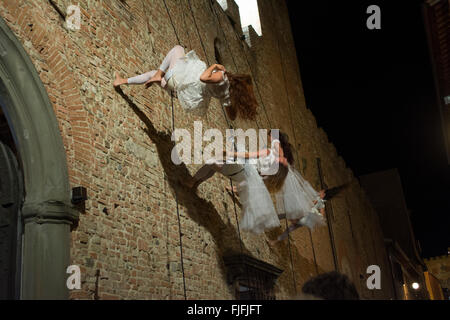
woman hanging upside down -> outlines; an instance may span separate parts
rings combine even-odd
[[[175,93],[182,107],[187,111],[194,112],[199,115],[204,115],[212,97],[218,98],[224,107],[230,120],[235,120],[238,112],[241,118],[249,120],[255,120],[257,104],[253,89],[251,76],[242,74],[233,74],[225,70],[225,67],[219,64],[214,64],[207,68],[205,63],[199,59],[194,50],[192,50],[186,54],[183,47],[177,45],[171,49],[163,61],[158,70],[153,70],[137,76],[126,79],[121,77],[116,73],[113,85],[117,87],[124,84],[144,84],[147,88],[155,83],[168,90]]]

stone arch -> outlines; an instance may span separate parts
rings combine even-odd
[[[69,297],[65,281],[66,277],[66,269],[70,260],[70,226],[78,220],[78,212],[71,207],[71,196],[65,152],[57,120],[46,91],[33,64],[21,44],[8,27],[2,18],[0,18],[0,79],[8,94],[4,109],[16,138],[17,147],[24,176],[25,197],[22,209],[22,219],[24,223],[22,259],[23,263],[21,293],[21,299],[64,299]]]
[[[36,8],[34,2],[23,4],[12,2],[7,2],[3,13],[5,21],[12,31],[23,45],[37,70],[47,92],[57,120],[66,152],[66,157],[70,172],[69,179],[71,184],[88,186],[90,178],[84,169],[92,164],[94,149],[91,142],[94,138],[89,125],[89,114],[83,105],[82,94],[84,85],[76,75],[74,71],[70,66],[64,45],[71,41],[70,34],[59,24],[48,24],[49,15],[59,20],[58,16],[51,6]]]

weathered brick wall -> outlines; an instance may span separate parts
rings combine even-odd
[[[82,12],[81,31],[68,31],[63,26],[63,20],[48,0],[0,0],[0,13],[27,51],[38,71],[54,107],[66,151],[71,186],[86,186],[89,198],[78,225],[72,233],[71,263],[81,265],[83,289],[72,291],[71,298],[93,299],[97,281],[100,299],[183,299],[176,197],[179,201],[187,295],[188,299],[233,299],[233,290],[226,283],[226,272],[222,257],[227,254],[241,252],[232,200],[225,190],[228,180],[218,175],[200,186],[196,193],[179,187],[177,181],[198,169],[198,165],[176,166],[170,161],[172,121],[170,95],[156,86],[146,90],[141,86],[124,87],[122,96],[113,89],[112,82],[114,71],[130,76],[157,68],[166,52],[178,42],[166,9],[166,5],[181,43],[196,52],[204,61],[215,62],[214,39],[219,38],[222,61],[229,71],[252,74],[260,106],[257,121],[251,122],[238,119],[233,123],[235,128],[279,128],[287,133],[296,149],[296,166],[316,188],[320,187],[316,157],[321,159],[324,182],[330,187],[351,181],[351,186],[342,196],[331,201],[334,216],[332,220],[339,270],[350,275],[364,298],[387,298],[391,296],[388,267],[379,224],[375,213],[355,178],[306,107],[286,6],[283,0],[258,0],[263,36],[259,37],[250,29],[251,47],[238,38],[242,35],[236,4],[228,0],[229,9],[225,13],[217,3],[211,6],[209,0],[191,0],[192,12],[188,1],[88,0],[77,1]],[[334,264],[328,229],[320,228],[311,233],[306,229],[299,229],[292,237],[291,245],[297,291],[309,277],[319,272],[334,270]],[[281,228],[259,236],[242,233],[243,251],[284,270],[276,285],[277,299],[291,298],[294,294],[290,257],[287,242],[270,249],[266,240],[272,239],[281,232]],[[213,100],[206,118],[202,119],[184,112],[175,98],[174,103],[174,127],[187,129],[192,133],[194,120],[203,120],[203,128],[228,128],[219,103]],[[372,264],[379,264],[383,273],[382,290],[371,292],[365,288],[366,268]],[[54,1],[64,13],[71,0]],[[227,15],[236,22],[234,29]]]

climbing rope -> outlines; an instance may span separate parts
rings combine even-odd
[[[181,264],[183,279],[183,284],[184,296],[185,300],[187,300],[186,287],[185,276],[184,265],[183,252],[182,237],[183,235],[181,229],[181,223],[180,219],[179,206],[177,192],[175,188],[175,191],[174,189],[176,205],[178,222],[179,232],[180,253]],[[175,129],[174,108],[173,101],[173,95],[171,92],[171,100],[172,120],[172,133]]]
[[[241,235],[239,221],[238,217],[237,212],[235,197],[233,182],[230,177],[230,183],[235,216],[237,228],[241,255],[240,258],[242,264],[245,265],[245,268],[248,281],[250,284],[250,279],[249,272],[247,264],[244,264],[243,249],[243,243]],[[196,21],[194,13],[191,5],[190,4],[190,0],[187,0],[189,4],[191,12],[198,35],[203,49],[204,53],[209,65],[209,62],[205,47],[197,25],[195,21]],[[234,130],[230,122],[229,121],[224,108],[221,103],[222,110],[227,124],[230,129]],[[236,152],[237,148],[233,138],[233,145]],[[233,62],[235,63],[234,58],[233,56]],[[237,71],[237,65],[235,64],[235,65]],[[230,52],[232,54],[231,49]],[[246,285],[249,286],[249,284]]]
[[[180,243],[180,255],[181,263],[183,278],[183,283],[185,301],[187,299],[186,290],[185,273],[184,271],[183,254],[182,238],[181,225],[179,211],[179,206],[177,194],[175,189],[175,197],[177,209],[177,214],[179,227]],[[210,64],[204,43],[200,34],[193,10],[191,5],[190,0],[187,0],[197,32],[199,38],[201,43],[202,48],[204,52],[208,65]],[[230,177],[230,182],[233,201],[235,217],[237,222],[238,235],[239,235],[241,254],[243,251],[242,240],[238,221],[234,190],[233,185],[231,178]],[[178,42],[180,45],[180,39],[174,24],[169,10],[165,1],[163,0],[164,4]],[[172,131],[176,130],[175,129],[174,122],[174,115],[173,94],[171,93],[172,122]],[[232,127],[226,115],[223,105],[222,110],[224,114],[225,119],[229,128],[232,129]],[[184,13],[183,16],[184,19]]]
[[[214,5],[216,4],[214,0],[210,2],[209,2],[211,9],[211,10],[214,14],[219,25],[219,29],[221,30],[226,44],[234,65],[236,72],[238,72],[238,69],[237,64],[230,46],[223,28],[219,17],[217,13]],[[257,119],[255,119],[256,124],[258,128],[259,130],[260,128],[260,126]],[[256,79],[255,82],[256,84]]]
[[[177,213],[179,237],[180,249],[180,257],[183,280],[183,283],[184,299],[187,300],[186,287],[185,275],[184,266],[183,252],[182,237],[183,235],[181,229],[181,221],[179,211],[179,205],[177,193],[176,189],[174,189],[176,205]],[[165,0],[163,0],[166,9],[176,37],[179,45],[180,43],[180,39],[178,36],[178,34],[170,14],[170,12],[168,8]],[[173,101],[173,94],[171,91],[171,100],[172,122],[172,133],[175,129],[174,106]]]
[[[265,105],[260,92],[258,83],[257,82],[255,76],[254,78],[254,73],[251,67],[247,54],[243,48],[240,43],[241,40],[239,36],[233,26],[230,27],[233,31],[237,39],[242,52],[243,52],[243,55],[242,55],[245,59],[249,68],[251,75],[254,80],[255,86],[256,89],[262,105],[266,117],[270,128],[273,128],[270,121]],[[213,8],[213,11],[218,21],[220,26],[221,26],[219,17],[215,9],[214,10],[214,5],[217,5],[214,0],[212,4]],[[221,28],[224,35],[225,41],[228,45],[228,41],[226,39],[226,37],[222,27]],[[230,51],[231,53],[231,48]]]
[[[238,71],[238,68],[233,54],[231,50],[231,48],[227,39],[221,23],[214,6],[214,0],[209,2],[211,9],[215,15],[219,25],[219,27],[223,34],[225,42],[230,53],[236,72]]]
[[[192,44],[190,39],[189,30],[187,26],[186,21],[185,11],[184,10],[180,10],[182,11],[182,15],[183,19],[186,32],[187,32],[187,36],[190,48],[189,46],[189,48],[192,49]],[[182,0],[181,0],[179,1],[184,1]]]
[[[171,16],[170,12],[166,3],[166,0],[163,0],[164,5],[166,9],[167,13],[169,17],[169,19],[173,28],[175,35],[177,39],[177,43],[181,45],[181,42],[177,32]]]
[[[291,103],[287,86],[287,81],[284,70],[284,65],[283,63],[284,59],[283,59],[281,50],[280,48],[279,39],[277,36],[277,48],[279,53],[280,59],[281,69],[283,77],[287,100],[288,104],[288,108],[290,117],[290,122],[292,130],[294,137],[294,141],[296,146],[297,160],[298,167],[300,168],[299,163],[299,159],[297,147],[298,146],[297,141],[295,130],[295,128],[293,124],[293,118],[292,114]],[[311,230],[308,227],[308,232],[311,244],[316,274],[318,274],[318,267],[317,262],[314,245],[313,243],[312,234]],[[278,32],[278,22],[277,24],[275,20],[274,25],[275,28]],[[272,8],[272,12],[274,10],[273,5],[273,3],[271,3]],[[290,240],[290,236],[288,236],[288,241]]]
[[[202,48],[204,52],[204,53],[208,66],[210,65],[208,57],[205,46],[204,44],[201,36],[199,30],[196,20],[193,10],[190,0],[187,0],[191,13],[194,23],[197,33],[201,43]]]
[[[242,52],[243,50],[243,55],[246,61],[255,83],[255,85],[267,119],[270,127],[272,127],[261,95],[259,89],[256,79],[253,74],[252,69],[246,54],[245,50],[241,47]],[[214,6],[214,2],[210,4],[215,15],[223,34],[226,43],[236,69],[237,71],[237,65],[228,42],[226,35],[224,31],[217,13]],[[290,235],[288,235],[288,245],[290,258],[292,275],[293,280],[293,284],[295,295],[297,292],[296,283],[294,269],[292,253],[290,241]],[[289,112],[291,116],[291,114],[289,98],[288,96]],[[286,91],[287,95],[288,95],[285,78],[284,76]],[[239,40],[239,38],[232,26],[233,31]],[[293,130],[292,117],[291,117],[291,125]],[[286,220],[286,229],[288,228],[287,219]],[[294,139],[296,142],[295,135],[295,130],[294,133]],[[257,124],[259,128],[259,125],[256,119]],[[284,75],[284,69],[283,71],[283,77]],[[279,44],[278,47],[279,50]],[[280,54],[281,56],[281,51]],[[315,258],[315,253],[314,256]]]

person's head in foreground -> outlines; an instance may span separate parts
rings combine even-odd
[[[325,300],[359,300],[359,296],[355,286],[346,275],[334,271],[332,272],[324,273],[312,278],[305,283],[302,288],[302,294],[308,295],[319,298]]]

